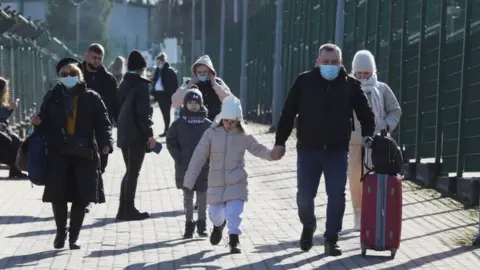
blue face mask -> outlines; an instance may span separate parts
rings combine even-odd
[[[323,77],[327,80],[334,80],[338,75],[340,70],[340,66],[332,65],[320,65],[320,73],[322,77]]]
[[[206,82],[208,80],[208,76],[207,75],[203,76],[197,75],[198,80],[202,82]]]

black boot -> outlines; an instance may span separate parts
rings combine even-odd
[[[337,244],[336,241],[326,241],[324,245],[324,251],[325,255],[330,256],[340,256],[342,255],[342,251]]]
[[[305,227],[303,228],[300,241],[300,247],[302,251],[309,251],[313,246],[313,236],[316,229],[316,224],[313,228]]]
[[[185,223],[185,230],[183,238],[185,239],[189,239],[193,238],[193,236],[195,228],[195,222],[191,220],[187,220]]]
[[[125,211],[124,202],[125,201],[121,200],[119,202],[119,207],[117,212],[116,219],[118,221],[122,221],[123,219],[124,213]]]
[[[223,230],[226,225],[226,219],[223,224],[220,226],[214,226],[213,230],[210,236],[210,243],[213,245],[218,245],[222,238],[223,232]]]
[[[238,247],[239,241],[239,236],[234,234],[232,234],[229,236],[229,240],[230,252],[232,254],[237,254],[241,253],[241,251]]]
[[[196,224],[197,226],[197,232],[200,237],[208,237],[208,235],[206,225],[206,221],[204,220],[197,220]]]
[[[12,179],[24,179],[29,177],[26,174],[22,173],[22,171],[17,168],[15,164],[12,164],[9,169],[9,178]]]
[[[52,203],[52,207],[54,215],[55,222],[57,230],[56,235],[54,241],[54,248],[57,249],[61,249],[64,247],[67,235],[67,231],[66,227],[67,221],[67,214],[68,212],[67,203]]]
[[[84,210],[86,206],[77,203],[73,203],[72,205],[70,217],[69,239],[69,248],[72,250],[76,250],[81,248],[81,246],[77,243],[79,236],[80,231],[83,224],[84,219],[85,215],[85,211]]]
[[[124,215],[121,220],[128,221],[137,221],[144,220],[150,218],[150,214],[147,212],[141,212],[137,209],[135,208],[134,201],[127,201],[126,200],[124,208],[125,207]]]

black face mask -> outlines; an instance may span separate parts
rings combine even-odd
[[[98,70],[100,68],[98,67],[93,66],[91,63],[89,63],[87,64],[90,69],[94,70]]]

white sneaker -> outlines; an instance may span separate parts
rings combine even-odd
[[[359,231],[361,226],[361,209],[359,208],[355,209],[354,210],[354,228],[352,229]]]

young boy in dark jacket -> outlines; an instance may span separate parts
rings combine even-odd
[[[198,236],[207,237],[206,222],[206,193],[208,185],[207,181],[208,173],[208,165],[204,166],[195,184],[193,190],[187,190],[183,188],[183,180],[191,158],[198,143],[206,130],[210,127],[212,123],[207,117],[208,113],[207,109],[203,105],[203,99],[202,94],[195,86],[184,93],[184,104],[180,112],[180,118],[174,121],[168,131],[166,139],[167,148],[175,163],[175,171],[176,185],[178,189],[183,189],[184,202],[185,215],[186,217],[184,239],[192,238],[196,224]],[[193,197],[196,191],[198,206],[198,219],[195,223],[193,219],[194,207]]]

